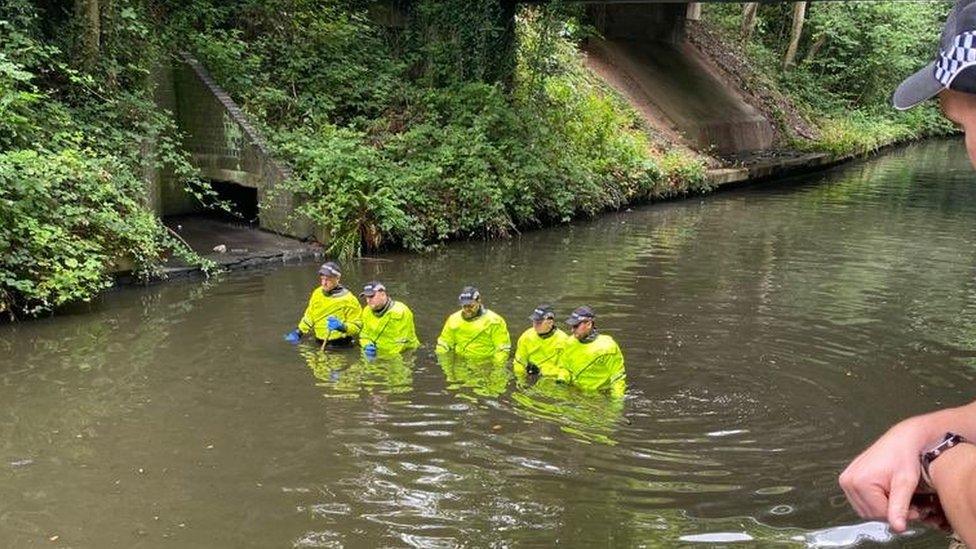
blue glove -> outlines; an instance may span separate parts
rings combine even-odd
[[[371,358],[376,358],[377,354],[377,347],[375,343],[368,343],[363,349],[364,355],[368,358],[373,359]]]
[[[344,332],[346,331],[346,327],[337,317],[333,316],[329,316],[327,319],[327,325],[329,330]]]
[[[284,335],[284,339],[288,342],[294,344],[298,344],[300,341],[302,336],[301,332],[297,329],[296,329]]]

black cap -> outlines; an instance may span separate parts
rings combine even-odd
[[[363,290],[360,294],[360,296],[372,297],[376,293],[380,291],[386,291],[385,286],[381,282],[377,281],[371,281],[364,286]]]
[[[481,295],[477,288],[473,286],[465,286],[462,290],[458,298],[460,305],[466,305],[474,303],[480,299]]]
[[[552,306],[544,304],[536,307],[533,311],[529,318],[530,321],[536,322],[548,319],[556,318]]]
[[[941,35],[939,49],[932,62],[904,80],[897,88],[892,98],[893,106],[899,110],[906,110],[936,95],[947,88],[968,93],[976,93],[973,80],[973,61],[976,57],[976,2],[972,0],[956,0],[954,7],[949,13]]]
[[[323,264],[320,268],[318,272],[319,275],[338,277],[341,276],[340,266],[335,262],[330,261]]]
[[[574,327],[586,320],[594,320],[596,315],[589,307],[583,306],[574,310],[570,316],[566,321],[567,324]]]

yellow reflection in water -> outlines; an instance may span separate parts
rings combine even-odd
[[[518,376],[516,385],[518,389],[512,393],[516,413],[524,417],[541,420],[557,425],[561,430],[582,441],[611,445],[618,444],[612,437],[614,432],[625,419],[623,414],[624,402],[623,396],[584,392],[572,387],[558,383],[552,377],[541,377],[534,381],[524,376]]]

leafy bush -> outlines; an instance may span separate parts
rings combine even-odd
[[[291,188],[305,198],[301,210],[327,231],[332,254],[352,254],[389,244],[420,250],[447,238],[505,236],[522,227],[558,222],[650,198],[701,188],[704,173],[701,164],[669,162],[675,169],[665,174],[633,111],[589,74],[573,40],[572,9],[523,9],[516,30],[502,26],[504,11],[497,0],[471,2],[422,0],[413,7],[405,30],[382,30],[371,24],[353,2],[330,0],[289,0],[286,22],[262,0],[253,0],[240,9],[227,9],[184,27],[199,56],[216,77],[265,128],[280,155],[296,169]],[[498,50],[510,32],[517,32],[518,51]],[[194,21],[178,14],[173,21]]]
[[[59,4],[45,4],[44,18],[31,0],[10,0],[0,5],[0,251],[0,312],[7,316],[36,315],[71,301],[87,300],[111,282],[110,272],[119,265],[131,266],[144,278],[157,274],[164,257],[172,252],[191,263],[211,266],[173,240],[145,203],[142,175],[149,161],[170,166],[177,174],[193,180],[193,170],[177,144],[173,124],[152,102],[149,70],[158,52],[146,22],[144,5],[136,0],[118,0],[107,5],[98,58],[82,60],[72,11]],[[151,145],[157,154],[151,160],[143,154]]]
[[[88,150],[66,149],[56,152],[43,152],[22,149],[0,154],[0,249],[8,250],[0,259],[0,312],[22,311],[28,314],[36,314],[71,301],[87,300],[112,282],[107,270],[113,265],[132,259],[144,274],[150,274],[171,242],[167,239],[158,219],[137,200],[143,183],[115,158],[98,155]]]
[[[896,141],[950,133],[952,129],[933,104],[924,105],[905,113],[895,112],[890,106],[891,93],[902,79],[930,61],[937,46],[938,34],[950,5],[934,2],[813,2],[808,4],[806,24],[800,45],[797,66],[785,71],[780,64],[789,38],[792,17],[790,5],[760,5],[756,34],[745,49],[751,62],[760,74],[771,75],[771,84],[780,88],[819,128],[819,138],[792,135],[791,145],[798,149],[823,151],[838,156],[868,152]],[[738,40],[742,9],[741,5],[708,4],[705,13],[706,22],[723,30],[727,40]],[[789,134],[789,125],[783,125]]]

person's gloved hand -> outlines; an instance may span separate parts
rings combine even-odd
[[[539,367],[535,364],[531,362],[527,364],[526,369],[526,373],[529,375],[538,375],[540,372]]]
[[[329,316],[327,319],[327,325],[329,330],[344,332],[346,331],[346,327],[344,323],[334,316]]]
[[[302,336],[301,332],[297,329],[296,329],[284,335],[284,339],[288,342],[294,344],[298,344],[300,341]]]
[[[364,355],[368,358],[373,359],[371,358],[376,358],[378,349],[375,343],[369,343],[363,347]]]

